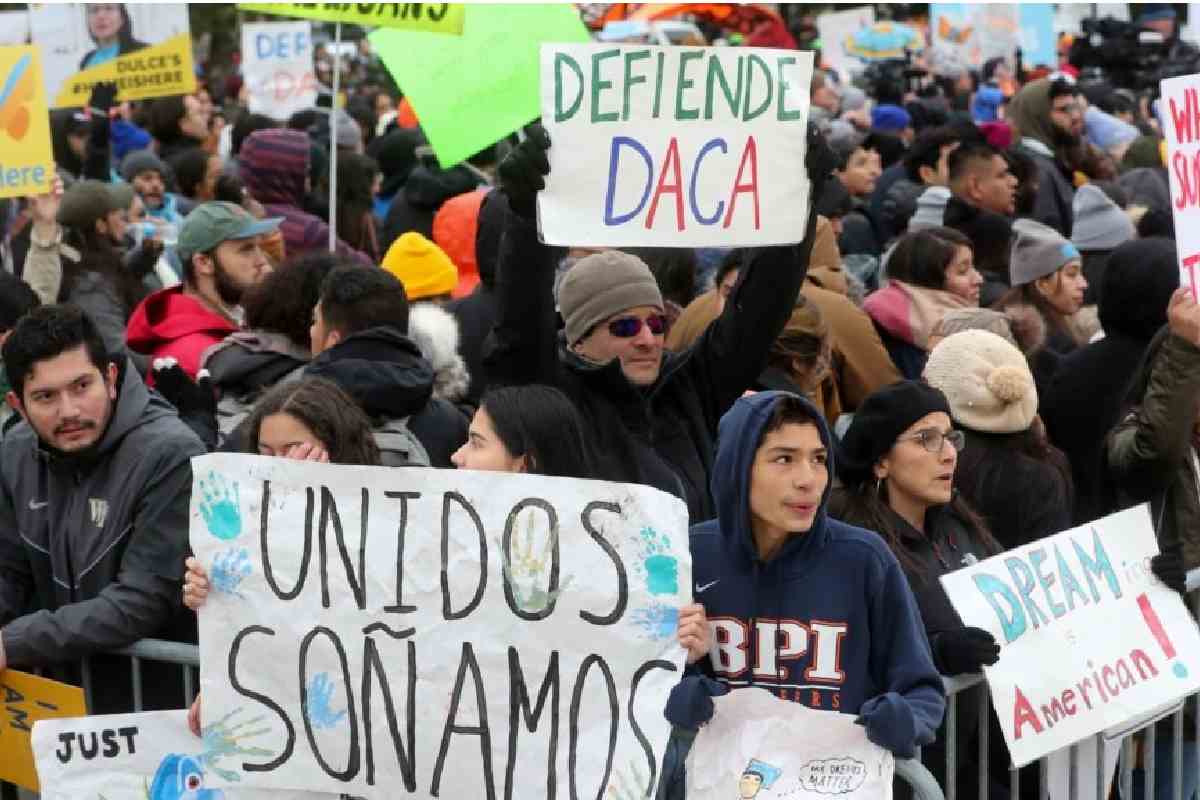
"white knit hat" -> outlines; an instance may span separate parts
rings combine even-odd
[[[988,433],[1012,433],[1028,430],[1037,412],[1038,398],[1034,380],[1024,355],[1015,347],[996,334],[981,330],[967,330],[952,335],[941,341],[930,353],[924,372],[926,382],[943,392],[949,401],[952,418],[967,429]]]

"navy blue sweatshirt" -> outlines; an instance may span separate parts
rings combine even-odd
[[[793,535],[769,562],[759,558],[752,534],[749,497],[753,461],[765,427],[784,392],[765,392],[740,399],[721,419],[711,487],[719,518],[693,527],[690,534],[695,601],[704,605],[715,635],[708,662],[699,662],[702,671],[733,688],[756,686],[769,689],[778,696],[814,708],[858,715],[872,741],[901,757],[912,757],[915,747],[932,742],[945,709],[943,682],[934,665],[917,604],[897,560],[878,534],[833,520],[825,514],[830,491],[827,486],[810,531]],[[828,474],[835,475],[831,435],[820,413],[805,401],[829,453]]]

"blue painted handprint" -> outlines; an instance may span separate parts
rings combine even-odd
[[[308,717],[315,729],[329,729],[341,722],[348,712],[344,709],[336,713],[329,707],[333,686],[328,673],[322,672],[315,675],[308,684],[306,704]]]
[[[678,623],[678,609],[655,603],[648,606],[635,609],[631,612],[631,620],[646,638],[657,640],[666,639],[675,635]]]
[[[252,573],[248,550],[243,548],[225,550],[214,558],[211,569],[211,580],[214,590],[245,599],[238,590],[243,579]]]
[[[208,478],[200,481],[202,499],[199,510],[211,535],[222,540],[231,540],[239,537],[242,530],[240,510],[239,485],[235,482],[228,484],[219,474],[209,473]]]

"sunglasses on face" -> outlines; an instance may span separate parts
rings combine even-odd
[[[618,338],[632,338],[641,332],[643,325],[649,328],[650,332],[656,336],[665,334],[668,319],[663,315],[651,315],[644,320],[637,317],[623,317],[612,320],[608,324],[608,329],[611,335]]]

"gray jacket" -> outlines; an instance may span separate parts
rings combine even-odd
[[[112,419],[93,455],[68,457],[46,450],[28,424],[21,421],[0,442],[0,632],[9,663],[19,666],[41,666],[115,649],[161,632],[181,606],[180,589],[188,545],[189,502],[192,479],[190,457],[204,453],[204,447],[165,400],[149,391],[127,362]]]

